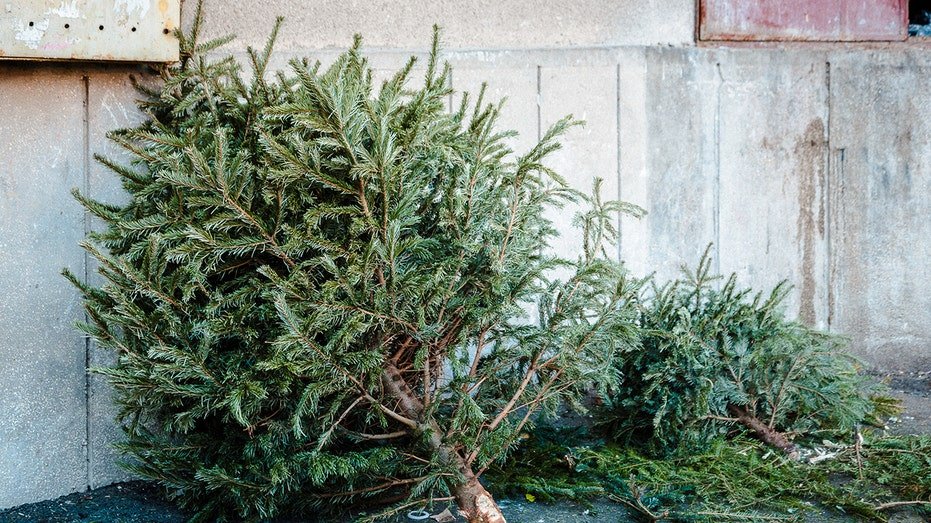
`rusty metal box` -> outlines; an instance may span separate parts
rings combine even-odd
[[[172,32],[180,23],[180,0],[0,0],[0,58],[27,59],[157,62],[169,62],[178,60],[178,42]]]
[[[699,36],[701,40],[724,41],[899,41],[906,39],[908,23],[907,0],[699,0]]]

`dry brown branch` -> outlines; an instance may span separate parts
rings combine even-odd
[[[889,502],[880,504],[873,507],[873,510],[880,511],[908,506],[919,505],[931,505],[931,501],[916,500],[914,501],[903,501]]]

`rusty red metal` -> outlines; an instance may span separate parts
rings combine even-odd
[[[907,0],[699,0],[699,36],[701,40],[722,41],[898,41],[907,39],[908,18]]]

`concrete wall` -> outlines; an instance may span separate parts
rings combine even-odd
[[[367,46],[377,49],[422,49],[430,39],[432,23],[442,25],[448,47],[460,49],[517,49],[618,46],[623,45],[688,45],[693,41],[695,0],[574,0],[570,2],[555,0],[473,0],[422,2],[407,0],[320,0],[313,2],[286,0],[231,2],[224,0],[206,0],[206,10],[212,15],[208,33],[214,37],[237,33],[239,45],[262,46],[276,16],[284,16],[287,23],[280,35],[280,50],[285,52],[342,48],[350,44],[355,33],[365,36]]]
[[[571,133],[552,165],[584,190],[595,175],[606,178],[605,191],[647,208],[645,220],[623,219],[620,255],[636,273],[675,277],[680,263],[694,264],[708,242],[716,245],[714,266],[722,272],[737,271],[744,282],[766,289],[785,277],[797,285],[788,309],[811,324],[850,335],[852,350],[879,371],[926,370],[931,364],[931,284],[926,276],[931,256],[931,127],[926,112],[931,103],[931,56],[903,45],[888,49],[830,45],[747,48],[704,48],[693,43],[693,1],[535,2],[470,0],[458,2],[299,2],[292,0],[230,4],[208,0],[209,33],[239,32],[241,39],[229,48],[240,54],[246,44],[261,45],[276,13],[288,16],[276,64],[304,54],[330,60],[358,31],[366,35],[373,64],[385,75],[411,52],[423,53],[433,20],[443,25],[455,89],[475,90],[484,79],[490,81],[490,95],[509,97],[504,123],[520,132],[515,146],[525,150],[546,126],[568,112],[589,122]],[[85,365],[105,364],[108,357],[70,327],[81,315],[80,300],[58,274],[63,266],[92,280],[95,270],[76,244],[93,225],[67,193],[74,186],[111,201],[122,197],[114,177],[90,160],[94,152],[112,153],[104,132],[139,120],[128,74],[149,74],[139,66],[0,62],[0,296],[0,478],[0,508],[43,499],[123,479],[108,444],[118,436],[105,383],[84,373]],[[568,237],[553,247],[566,254],[577,248],[577,238]]]

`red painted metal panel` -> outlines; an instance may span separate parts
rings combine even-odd
[[[699,34],[701,40],[730,41],[896,41],[907,39],[907,0],[699,0]]]

